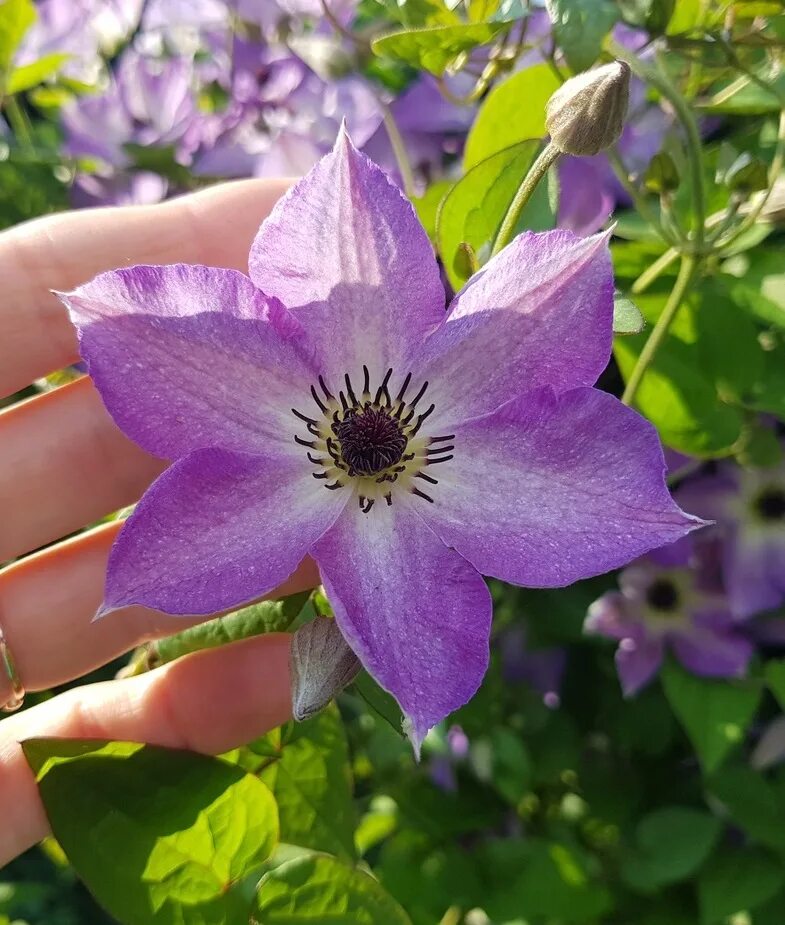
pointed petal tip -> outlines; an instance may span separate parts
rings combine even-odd
[[[96,623],[103,619],[107,616],[116,611],[122,609],[122,605],[118,606],[112,605],[105,601],[100,604],[91,620],[91,623]]]
[[[402,729],[405,735],[409,740],[413,750],[416,763],[420,764],[421,756],[421,747],[429,729],[421,730],[410,717],[404,716],[402,723]]]

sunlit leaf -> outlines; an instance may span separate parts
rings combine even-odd
[[[33,63],[21,66],[13,69],[7,84],[7,92],[11,94],[26,91],[36,86],[57,73],[63,65],[71,58],[71,54],[59,53],[52,53],[44,56]]]
[[[555,40],[564,53],[570,67],[575,73],[589,69],[599,56],[604,39],[619,18],[619,10],[610,0],[546,0],[546,6],[552,23]]]
[[[14,56],[24,36],[37,17],[33,0],[4,0],[0,5],[0,92],[6,92],[5,86]]]
[[[780,890],[785,882],[785,868],[776,856],[762,849],[746,847],[734,849],[729,847],[717,857],[701,875],[698,882],[698,891],[701,925],[723,925],[738,913],[748,913],[771,898]]]
[[[302,925],[306,922],[325,923],[332,925],[412,925],[406,913],[373,877],[363,871],[346,866],[337,859],[326,855],[317,854],[286,863],[265,875],[259,887],[252,920],[260,925]]]
[[[560,85],[559,79],[547,64],[537,64],[514,74],[496,86],[485,99],[468,136],[464,156],[464,165],[467,170],[499,151],[526,140],[540,138],[546,134],[545,123],[545,105],[552,94]]]
[[[461,55],[480,45],[488,44],[502,31],[510,27],[504,23],[476,23],[407,30],[382,36],[373,41],[373,50],[378,55],[394,57],[409,64],[414,67],[423,69],[437,76],[442,76],[450,65]]]
[[[274,800],[268,788],[252,775],[222,761],[188,752],[131,743],[32,738],[23,744],[26,759],[37,776],[39,791],[55,836],[78,873],[99,902],[123,925],[247,925],[249,901],[242,888],[242,881],[268,858],[278,838],[278,817]]]

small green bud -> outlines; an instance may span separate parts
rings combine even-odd
[[[625,62],[616,61],[578,75],[565,82],[551,97],[546,108],[546,125],[554,146],[563,153],[578,156],[592,156],[616,143],[621,135],[629,104],[630,68]]]
[[[654,155],[647,168],[644,178],[644,185],[647,190],[658,195],[666,195],[675,191],[678,187],[680,179],[678,170],[672,158],[668,153],[663,151]]]

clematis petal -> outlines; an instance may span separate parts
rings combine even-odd
[[[434,500],[422,512],[444,543],[458,551],[482,573],[525,586],[560,586],[616,568],[646,551],[675,540],[704,522],[683,513],[672,500],[665,485],[662,452],[653,426],[608,394],[582,387],[557,396],[548,388],[532,391],[488,416],[455,428],[454,458],[437,467],[438,484],[428,489]]]
[[[383,171],[356,150],[343,130],[332,152],[324,158],[280,202],[264,222],[250,252],[250,277],[263,292],[278,298],[293,311],[323,350],[325,375],[333,388],[340,389],[344,374],[361,377],[363,364],[368,366],[374,383],[379,381],[388,367],[399,368],[402,360],[445,315],[445,295],[433,249],[411,205]]]
[[[121,429],[149,452],[164,458],[178,458],[198,448],[217,446],[238,451],[261,452],[272,442],[296,450],[293,440],[296,422],[289,409],[300,402],[313,376],[299,325],[278,302],[262,295],[246,276],[236,271],[183,264],[167,266],[140,266],[107,272],[62,297],[79,332],[81,351],[103,400]]]
[[[670,641],[676,655],[685,668],[696,675],[708,677],[739,677],[744,675],[754,650],[753,645],[740,635],[727,632],[723,633],[697,628],[691,628],[685,631],[673,633]]]
[[[373,677],[396,698],[406,717],[416,751],[429,729],[475,694],[487,669],[492,605],[487,587],[479,574],[461,556],[446,548],[402,497],[390,507],[378,503],[367,516],[350,503],[335,524],[312,549],[344,637]]]
[[[751,526],[743,525],[735,530],[731,530],[724,549],[724,575],[730,607],[737,619],[745,619],[756,614],[779,607],[785,598],[785,530],[772,535]]]
[[[152,485],[122,529],[110,555],[103,613],[131,604],[141,604],[170,614],[208,615],[253,600],[276,587],[295,570],[313,544],[336,519],[347,500],[343,492],[326,492],[299,459],[283,456],[266,458],[216,449],[199,450],[175,463]]]
[[[620,643],[615,656],[615,662],[623,693],[625,697],[633,696],[652,680],[661,666],[664,654],[664,644],[662,638],[652,637],[645,637],[641,639],[624,638]]]
[[[606,234],[582,239],[565,230],[521,234],[474,276],[453,301],[448,318],[428,339],[411,364],[431,385],[430,400],[436,403],[435,420],[451,425],[493,411],[514,395],[549,384],[557,391],[594,383],[609,361],[612,340],[613,276]]]

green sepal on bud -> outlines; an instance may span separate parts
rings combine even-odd
[[[616,61],[576,76],[565,82],[551,97],[546,108],[546,126],[551,138],[551,143],[562,153],[578,156],[592,156],[610,147],[618,141],[622,132],[627,113],[629,101],[630,69],[625,62]]]

